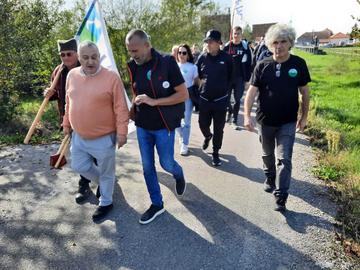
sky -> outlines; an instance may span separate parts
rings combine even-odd
[[[360,17],[360,5],[354,0],[242,0],[244,7],[244,20],[251,25],[253,24],[279,22],[282,23],[291,23],[299,36],[305,32],[320,31],[328,28],[334,32],[334,34],[339,32],[348,33],[351,31],[351,27],[355,24],[355,20],[351,19],[351,15],[358,17]],[[231,0],[216,0],[220,5],[229,7],[231,4]]]
[[[354,0],[242,0],[244,7],[244,19],[246,23],[254,24],[280,22],[281,23],[291,23],[299,36],[305,32],[320,31],[328,28],[334,32],[334,34],[340,32],[349,33],[356,21],[351,18],[351,14],[360,17],[360,5]],[[232,0],[213,0],[220,5],[221,11],[225,11],[231,6]],[[67,6],[70,6],[73,1],[66,0]]]

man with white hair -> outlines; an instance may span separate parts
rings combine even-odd
[[[117,141],[118,149],[125,144],[127,139],[128,111],[124,93],[124,86],[118,74],[100,65],[100,55],[96,44],[89,41],[85,41],[79,45],[79,59],[81,66],[73,69],[69,72],[66,84],[66,108],[62,126],[65,134],[70,134],[72,131],[71,154],[71,165],[73,169],[88,179],[99,181],[100,194],[99,205],[92,217],[95,222],[100,220],[106,216],[113,206],[112,201],[115,179],[115,146]],[[97,167],[94,163],[94,157],[97,161]]]
[[[258,95],[258,107],[256,113],[256,117],[263,154],[263,166],[266,177],[263,189],[267,192],[273,192],[276,203],[275,211],[283,211],[287,208],[285,206],[288,196],[288,190],[290,185],[292,165],[291,161],[295,137],[296,129],[303,131],[306,125],[309,106],[309,88],[307,84],[311,81],[310,75],[305,61],[301,58],[290,54],[290,50],[294,43],[296,35],[292,27],[282,24],[277,24],[270,27],[265,36],[265,41],[266,45],[274,55],[261,61],[256,65],[245,100],[244,126],[250,131],[254,131],[254,124],[250,116],[252,106],[257,95]],[[298,118],[299,101],[298,103],[299,91],[301,95],[301,114]],[[275,163],[275,147],[277,152],[277,169]]]
[[[62,125],[63,117],[65,113],[65,101],[66,91],[65,87],[67,75],[71,69],[80,66],[80,62],[78,61],[77,46],[77,41],[73,38],[68,40],[58,40],[58,49],[61,62],[54,70],[51,76],[51,80],[52,82],[60,71],[61,73],[59,79],[54,89],[48,88],[44,91],[44,96],[48,97],[50,101],[57,100],[58,105],[59,121],[59,125]],[[75,197],[75,201],[78,203],[82,203],[89,197],[90,193],[90,188],[89,183],[92,182],[82,175],[81,174],[78,183],[78,191]]]

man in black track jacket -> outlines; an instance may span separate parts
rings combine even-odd
[[[220,49],[220,45],[222,44],[220,31],[214,30],[208,31],[204,40],[207,46],[207,52],[206,52],[200,56],[197,62],[198,71],[201,82],[200,90],[199,113],[199,126],[205,138],[202,146],[203,150],[207,150],[210,140],[212,139],[213,145],[212,164],[215,166],[221,166],[221,161],[219,157],[219,150],[221,149],[223,136],[223,131],[225,123],[226,111],[228,103],[228,97],[232,79],[233,67],[232,57]],[[213,120],[213,135],[210,130],[210,125]]]

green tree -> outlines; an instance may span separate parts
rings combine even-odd
[[[16,111],[16,107],[20,96],[39,95],[45,85],[49,83],[50,74],[52,70],[59,61],[57,51],[56,40],[60,34],[63,34],[65,25],[69,30],[72,26],[71,22],[72,14],[66,11],[62,12],[58,11],[64,2],[60,0],[54,1],[28,0],[30,1],[10,0],[0,0],[0,21],[1,25],[0,32],[0,103],[0,122],[2,126],[12,119]],[[74,32],[72,29],[68,32]]]
[[[18,100],[18,95],[16,91],[14,91],[14,81],[11,79],[14,74],[14,70],[13,68],[17,65],[13,58],[13,54],[17,51],[13,47],[9,45],[15,42],[14,36],[11,34],[15,31],[15,27],[14,23],[9,15],[15,7],[16,5],[15,1],[1,0],[0,3],[0,48],[0,123],[6,123],[14,115],[16,107]]]
[[[351,17],[355,20],[357,21],[352,28],[351,35],[350,33],[351,38],[353,38],[360,39],[360,26],[358,26],[358,21],[360,24],[360,17],[356,17],[352,15]],[[360,0],[356,0],[358,3],[360,6]]]
[[[252,34],[252,30],[250,25],[248,24],[246,24],[243,30],[243,36],[247,41],[251,41],[253,39]]]

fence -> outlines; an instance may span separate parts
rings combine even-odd
[[[356,58],[360,58],[360,47],[344,47],[328,48],[312,46],[304,46],[296,45],[295,48],[311,53],[316,54],[325,54],[342,56],[347,57]]]
[[[324,54],[323,50],[318,47],[319,46],[314,46],[310,45],[308,46],[304,46],[296,45],[295,48],[311,53],[316,54]]]
[[[330,54],[342,56],[354,58],[360,58],[360,48],[358,47],[355,48],[351,47],[345,47],[341,48],[327,48],[323,50],[327,53],[325,54]]]

